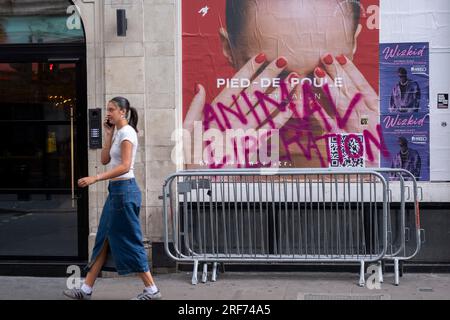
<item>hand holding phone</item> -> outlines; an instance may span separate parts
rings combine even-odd
[[[112,134],[115,126],[110,120],[108,117],[105,117],[104,124],[105,132],[111,134]]]

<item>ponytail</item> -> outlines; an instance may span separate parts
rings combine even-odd
[[[128,123],[131,127],[133,127],[136,132],[138,132],[137,128],[138,120],[138,114],[136,109],[130,106],[129,100],[123,97],[116,97],[110,100],[110,102],[112,102],[118,107],[123,110],[124,109],[125,110],[127,115],[129,114],[129,118]]]
[[[137,127],[138,121],[138,114],[136,109],[132,107],[130,107],[130,116],[129,121],[128,121],[130,126],[134,128],[137,133],[138,131]]]

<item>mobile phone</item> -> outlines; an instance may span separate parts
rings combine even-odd
[[[109,121],[111,120],[107,119],[106,124],[108,127],[112,127],[114,125]]]

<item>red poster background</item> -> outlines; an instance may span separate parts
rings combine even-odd
[[[183,120],[194,94],[194,88],[197,82],[203,84],[207,91],[207,102],[211,102],[219,93],[221,89],[216,88],[216,78],[231,78],[236,72],[224,57],[218,31],[221,27],[226,28],[225,10],[226,0],[182,0],[182,68]],[[368,17],[367,8],[371,5],[379,5],[379,0],[361,0],[361,22],[363,28],[358,40],[358,48],[353,61],[375,90],[378,92],[379,84],[379,29],[369,30],[366,26],[366,21]],[[198,11],[205,6],[209,7],[208,13],[204,18]]]

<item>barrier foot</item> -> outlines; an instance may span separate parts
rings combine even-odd
[[[207,273],[208,267],[207,263],[204,263],[203,266],[202,281],[202,283],[206,283],[207,281]]]
[[[364,261],[361,261],[360,275],[359,284],[360,287],[364,287],[365,285],[365,265]]]
[[[217,262],[214,262],[213,264],[212,271],[212,275],[211,280],[212,282],[216,282],[217,280]]]
[[[383,266],[382,261],[379,261],[378,266],[379,283],[383,283],[384,282],[383,273]]]
[[[394,274],[395,276],[394,285],[397,286],[399,285],[399,261],[398,259],[394,259]]]
[[[197,273],[198,271],[198,260],[195,260],[194,262],[194,266],[192,278],[192,285],[197,285],[198,283]]]

